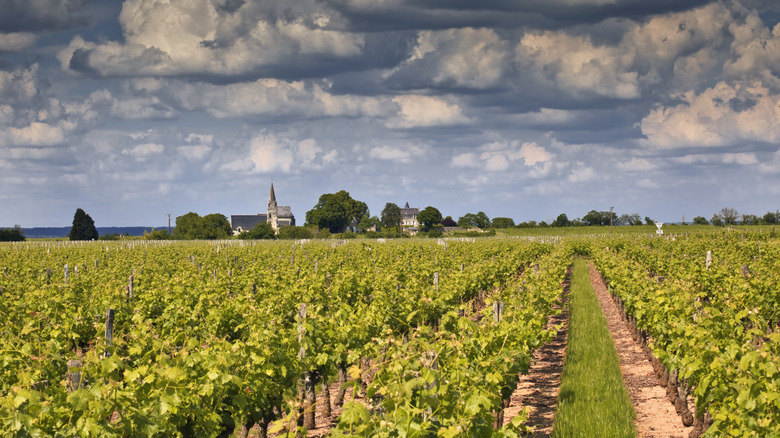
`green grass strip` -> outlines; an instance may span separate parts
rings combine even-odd
[[[631,401],[623,382],[618,356],[604,316],[590,281],[589,268],[586,260],[576,259],[574,263],[571,285],[570,317],[566,356],[564,365],[556,415],[554,421],[552,437],[636,437],[636,430],[633,422],[635,415]]]

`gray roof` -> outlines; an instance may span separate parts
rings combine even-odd
[[[419,208],[402,208],[400,209],[401,215],[402,217],[406,217],[407,218],[415,216],[419,214]]]
[[[292,218],[294,217],[291,211],[291,207],[289,206],[277,206],[277,218]]]
[[[254,215],[231,215],[231,225],[233,230],[237,230],[239,227],[245,231],[253,229],[259,223],[263,222],[267,222],[267,214],[256,214]]]

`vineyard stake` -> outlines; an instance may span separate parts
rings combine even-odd
[[[113,335],[114,313],[115,315],[114,309],[108,308],[106,312],[105,336],[107,343],[107,347],[104,354],[104,357],[110,357],[111,354],[108,348],[112,345],[113,341]]]

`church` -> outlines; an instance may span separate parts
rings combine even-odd
[[[265,222],[269,222],[277,235],[280,227],[289,226],[295,226],[295,219],[290,206],[278,206],[277,203],[273,183],[272,181],[271,186],[267,210],[267,214],[243,215],[231,215],[231,224],[234,236],[244,231],[252,230],[258,223]]]

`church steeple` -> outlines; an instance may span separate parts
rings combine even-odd
[[[271,225],[275,233],[278,234],[278,228],[279,230],[278,222],[277,207],[277,203],[274,190],[273,181],[271,185],[268,204],[267,216],[267,220]]]

